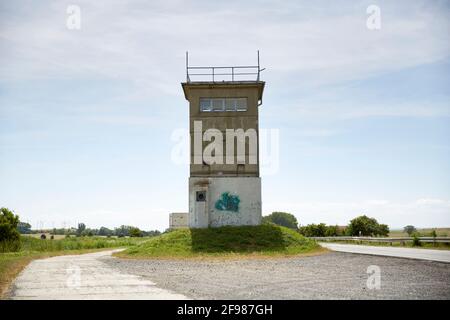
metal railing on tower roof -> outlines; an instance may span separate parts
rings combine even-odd
[[[259,82],[261,73],[265,68],[260,69],[259,49],[257,52],[257,65],[239,66],[189,66],[189,59],[188,52],[186,52],[186,82],[245,82]]]

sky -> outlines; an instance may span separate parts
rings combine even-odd
[[[180,83],[185,81],[185,52],[189,51],[191,65],[251,65],[256,63],[256,51],[260,50],[262,77],[266,84],[259,122],[261,129],[278,130],[278,168],[262,172],[262,209],[264,215],[277,211],[293,212],[300,224],[319,223],[346,225],[355,215],[366,214],[395,229],[410,224],[420,227],[450,227],[450,2],[429,0],[367,1],[132,1],[49,1],[18,0],[0,2],[0,206],[8,207],[35,228],[69,227],[83,221],[89,227],[134,225],[146,230],[168,228],[169,212],[188,212],[188,164],[173,161],[174,132],[188,128],[188,103],[184,98]],[[367,21],[372,15],[366,8],[375,4],[380,10],[380,29],[368,28]],[[66,9],[75,4],[80,10],[80,29],[69,28],[67,23],[73,12]]]

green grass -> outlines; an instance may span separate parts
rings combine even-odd
[[[417,231],[420,235],[421,236],[431,236],[431,231],[435,230],[438,237],[446,237],[450,236],[450,228],[418,228]],[[390,234],[389,232],[389,237],[408,237],[409,235],[402,230],[391,230]]]
[[[320,246],[313,240],[304,237],[290,229],[273,225],[262,225],[258,226],[227,227],[198,229],[180,229],[152,238],[148,241],[140,245],[129,248],[115,255],[120,257],[131,258],[184,258],[207,257],[220,257],[257,255],[291,255],[315,252],[321,251]]]
[[[94,237],[73,237],[57,240],[50,240],[48,239],[44,240],[32,237],[22,236],[19,242],[0,242],[0,253],[10,252],[25,251],[50,252],[55,251],[75,250],[86,249],[97,249],[130,246],[135,245],[147,240],[149,238],[116,238]]]
[[[7,290],[12,281],[28,263],[35,259],[45,258],[58,255],[77,254],[92,252],[108,248],[127,247],[134,246],[148,240],[150,238],[114,238],[92,237],[81,237],[79,238],[73,237],[57,240],[42,240],[34,237],[22,236],[19,242],[0,242],[0,298],[2,298]]]

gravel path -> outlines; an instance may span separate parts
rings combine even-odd
[[[124,273],[138,275],[155,282],[157,286],[196,299],[450,299],[450,264],[438,262],[335,252],[310,257],[255,259],[229,261],[173,260],[133,260],[105,257],[100,259],[112,268]],[[366,271],[370,265],[380,267],[381,289],[368,289],[367,282],[369,275]]]

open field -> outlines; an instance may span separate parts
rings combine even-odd
[[[30,237],[40,239],[41,235],[44,234],[45,234],[47,240],[51,238],[51,233],[45,232],[43,233],[26,234],[22,234],[23,237]],[[52,235],[54,236],[54,240],[60,240],[65,238],[67,236],[63,235]]]
[[[115,255],[126,258],[184,258],[217,257],[223,258],[230,257],[235,257],[240,255],[247,256],[269,256],[305,254],[323,250],[314,240],[304,237],[297,232],[287,228],[274,225],[259,225],[261,226],[221,227],[217,228],[193,229],[180,229],[155,237],[140,245],[128,248],[127,250],[118,253]]]
[[[43,240],[32,237],[25,237],[21,236],[20,243],[0,243],[0,297],[2,297],[10,284],[17,274],[33,260],[59,255],[74,254],[78,254],[102,250],[107,248],[128,247],[136,245],[148,240],[148,238],[108,238],[86,237],[78,238],[74,237],[57,240]]]
[[[450,228],[418,228],[417,230],[420,235],[423,236],[431,236],[431,231],[435,230],[438,237],[449,237],[450,235]],[[389,234],[389,237],[408,237],[409,235],[402,230],[404,229],[399,229],[395,230],[391,230]]]

